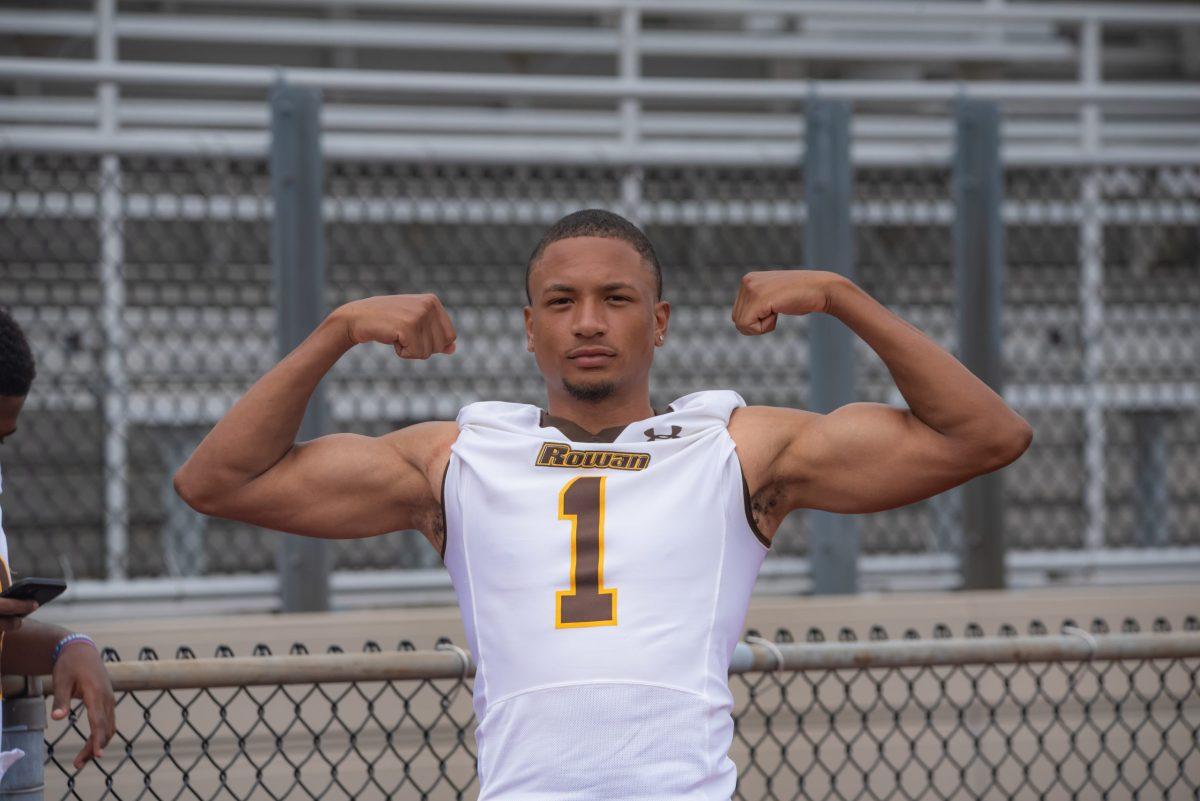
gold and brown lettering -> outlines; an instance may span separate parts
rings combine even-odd
[[[544,442],[535,460],[535,466],[559,467],[581,469],[595,469],[644,470],[650,462],[650,454],[642,452],[631,452],[600,450],[575,450],[570,444],[555,442]]]

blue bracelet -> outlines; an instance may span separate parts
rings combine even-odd
[[[72,633],[62,638],[55,647],[52,657],[52,665],[56,664],[60,656],[63,649],[72,642],[79,641],[84,641],[96,647],[95,641],[86,634],[78,633]]]

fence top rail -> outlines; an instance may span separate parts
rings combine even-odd
[[[1200,658],[1200,632],[1094,635],[1075,628],[1074,633],[1058,635],[832,643],[768,643],[763,640],[737,643],[729,672],[801,671],[993,664]],[[217,658],[109,663],[107,667],[116,691],[141,691],[298,684],[386,681],[473,677],[476,666],[465,651],[447,650],[399,652]],[[7,677],[4,686],[14,693],[22,686],[19,678]],[[51,677],[41,677],[47,693],[53,690]]]
[[[787,18],[824,17],[847,19],[930,21],[961,20],[1042,21],[1082,23],[1087,21],[1129,25],[1174,25],[1200,22],[1200,9],[1162,3],[1126,4],[1063,2],[986,4],[982,3],[936,2],[897,3],[874,0],[566,0],[251,0],[192,0],[203,5],[244,5],[288,7],[306,6],[405,10],[472,11],[519,13],[549,12],[586,15],[601,12],[635,11],[671,15],[729,15],[733,16],[776,15]]]
[[[1094,635],[1081,629],[1070,629],[1071,633],[1043,636],[995,637],[843,643],[806,643],[738,644],[742,654],[735,652],[730,672],[797,671],[992,664],[1200,658],[1200,632]]]

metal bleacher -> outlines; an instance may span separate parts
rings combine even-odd
[[[89,135],[112,124],[129,144],[207,134],[207,142],[251,143],[264,134],[267,118],[261,95],[276,68],[328,91],[322,120],[333,145],[337,134],[386,135],[392,147],[477,154],[491,142],[496,154],[535,155],[538,147],[621,147],[626,159],[640,146],[660,159],[675,149],[678,157],[713,151],[755,158],[792,153],[800,144],[803,125],[793,112],[808,90],[856,100],[855,139],[865,154],[906,147],[915,152],[949,141],[950,127],[938,102],[962,90],[1006,101],[1006,142],[1020,153],[1074,151],[1085,138],[1079,100],[1104,101],[1097,142],[1105,148],[1191,148],[1200,141],[1197,117],[1200,8],[1193,4],[942,2],[929,3],[732,0],[449,2],[310,0],[99,2],[9,5],[0,14],[0,34],[7,43],[0,72],[12,89],[0,110],[6,137]],[[120,86],[109,119],[95,84]]]
[[[656,391],[681,394],[699,383],[751,387],[750,402],[799,404],[805,384],[804,328],[784,326],[770,342],[748,344],[730,335],[726,307],[739,270],[800,260],[805,100],[813,95],[851,100],[857,242],[863,280],[923,330],[952,346],[953,295],[945,246],[954,212],[945,175],[954,144],[953,101],[960,96],[994,100],[1003,108],[1003,159],[1010,176],[1003,214],[1010,241],[1006,398],[1049,433],[1026,473],[1015,472],[1013,581],[1029,584],[1151,570],[1174,575],[1200,566],[1200,426],[1200,242],[1200,5],[1195,3],[801,0],[72,0],[53,4],[8,1],[0,9],[0,150],[3,156],[0,304],[16,308],[37,345],[44,384],[28,409],[49,442],[73,410],[96,418],[77,432],[87,457],[73,517],[6,502],[5,523],[47,534],[47,569],[70,563],[80,598],[271,598],[274,554],[250,533],[210,524],[207,547],[162,480],[187,447],[275,357],[268,245],[268,90],[278,81],[321,88],[331,301],[434,286],[456,313],[462,334],[489,343],[453,364],[416,365],[401,394],[386,353],[354,352],[335,374],[330,398],[335,419],[368,433],[411,420],[446,416],[478,396],[543,401],[509,311],[523,302],[516,271],[538,230],[573,208],[604,204],[639,221],[678,271],[667,277],[680,334],[663,356]],[[954,581],[952,497],[865,524],[864,587],[949,586]],[[338,555],[335,589],[343,600],[387,591],[420,600],[449,588],[423,544],[405,539],[379,547],[351,544]],[[764,575],[787,592],[805,588],[802,529],[784,536]],[[1127,446],[1141,468],[1171,478],[1173,522],[1140,525],[1169,479],[1136,482],[1113,451]],[[902,404],[885,371],[864,352],[863,398]],[[14,459],[47,477],[67,454],[30,445]]]

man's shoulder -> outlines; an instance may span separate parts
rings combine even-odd
[[[385,436],[390,445],[409,463],[426,468],[447,458],[452,447],[459,434],[459,424],[454,421],[435,420],[417,423],[398,429]]]
[[[457,422],[452,420],[432,420],[414,423],[397,429],[387,436],[409,438],[416,440],[434,437],[450,437],[456,434],[459,427]]]
[[[733,410],[730,417],[729,424],[731,428],[736,425],[746,427],[768,427],[781,424],[788,425],[800,425],[820,415],[808,410],[760,405],[746,405]]]
[[[741,452],[761,454],[769,461],[798,437],[819,414],[809,411],[782,407],[762,406],[745,406],[733,410],[727,425],[728,432]]]

